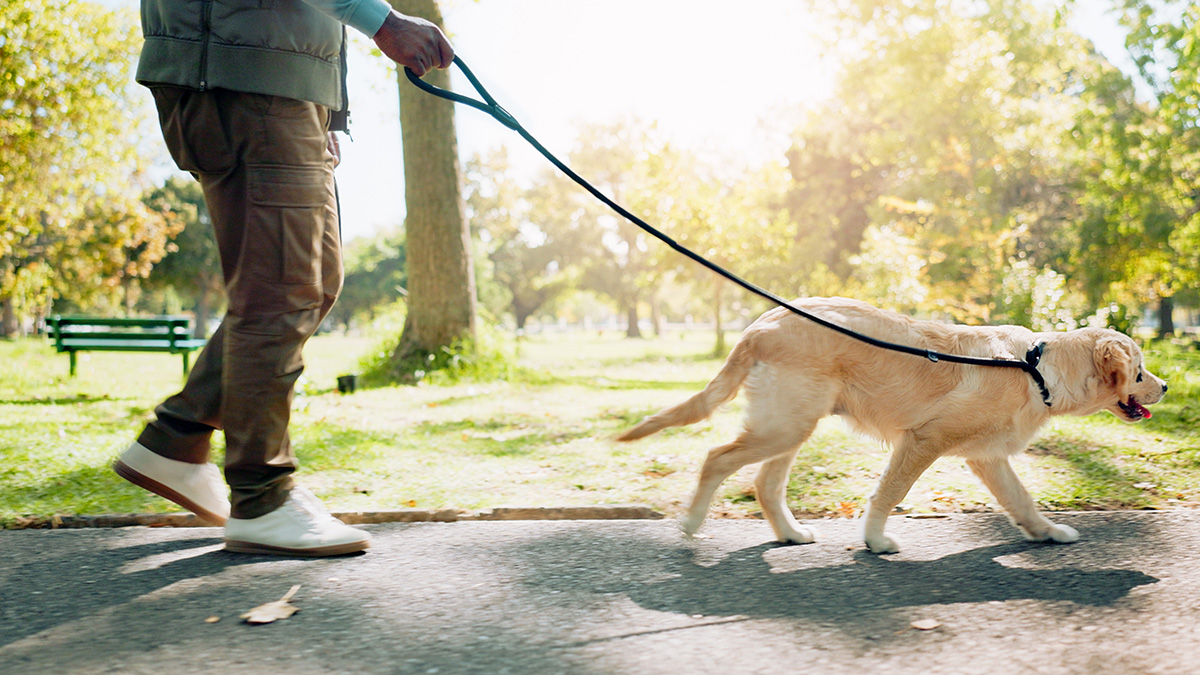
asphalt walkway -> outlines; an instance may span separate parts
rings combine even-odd
[[[1000,515],[959,515],[938,519],[893,518],[889,526],[907,545],[900,554],[881,557],[866,552],[851,521],[818,521],[823,539],[814,545],[784,546],[771,543],[769,527],[761,521],[709,521],[697,540],[684,540],[670,521],[528,521],[382,524],[365,526],[376,538],[367,555],[314,561],[222,552],[219,528],[132,528],[0,531],[0,673],[514,673],[629,674],[684,673],[1195,673],[1200,652],[1200,511],[1055,514],[1054,519],[1079,529],[1083,539],[1072,545],[1027,544]],[[271,625],[250,626],[238,618],[250,608],[280,598],[295,584],[302,586],[291,601],[301,612]]]

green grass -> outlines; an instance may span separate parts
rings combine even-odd
[[[410,507],[476,509],[496,507],[644,503],[674,516],[686,504],[707,448],[730,440],[740,427],[741,398],[707,421],[623,445],[611,440],[619,430],[701,388],[720,366],[711,356],[712,335],[701,334],[642,340],[593,333],[529,337],[518,346],[520,367],[511,380],[376,388],[339,396],[335,376],[357,370],[359,359],[372,348],[366,339],[319,335],[310,344],[293,419],[293,441],[302,465],[297,477],[336,510],[372,510]],[[0,341],[0,524],[11,526],[25,516],[172,511],[176,507],[117,478],[107,465],[140,430],[158,402],[181,386],[179,357],[153,354],[96,353],[81,356],[77,378],[67,377],[68,361],[42,340]],[[1171,382],[1171,391],[1147,422],[1130,426],[1105,413],[1085,419],[1056,418],[1014,463],[1030,491],[1046,509],[1170,508],[1200,501],[1200,355],[1174,349],[1147,349],[1151,369]],[[886,460],[886,448],[826,419],[800,453],[788,488],[791,507],[814,514],[853,513],[863,506]],[[971,511],[997,508],[959,459],[941,459],[914,487],[904,505],[914,511]],[[751,466],[727,481],[714,504],[714,513],[740,518],[756,513]],[[222,448],[218,433],[215,460]]]

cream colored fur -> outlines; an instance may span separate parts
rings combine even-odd
[[[884,532],[886,520],[917,479],[939,456],[961,455],[1029,540],[1075,541],[1079,534],[1068,526],[1055,524],[1042,516],[1010,466],[1009,457],[1024,450],[1039,428],[1053,415],[1089,415],[1105,409],[1130,422],[1149,415],[1144,406],[1159,402],[1167,388],[1162,380],[1144,370],[1140,349],[1131,339],[1113,330],[1090,328],[1061,333],[1037,333],[1013,326],[971,327],[916,320],[845,298],[810,298],[792,303],[821,317],[878,339],[944,353],[1000,359],[1021,359],[1039,341],[1046,345],[1039,367],[1051,394],[1052,406],[1047,408],[1033,380],[1023,370],[939,362],[867,345],[779,308],[766,312],[747,329],[714,379],[699,393],[680,404],[652,415],[617,438],[632,441],[666,428],[698,423],[744,388],[747,401],[743,432],[732,442],[709,450],[691,506],[680,524],[689,536],[700,528],[717,487],[740,467],[762,462],[754,485],[763,512],[780,542],[811,543],[817,533],[796,521],[785,502],[785,486],[792,461],[821,418],[838,414],[860,431],[888,442],[894,449],[864,518],[864,540],[873,553],[898,552],[899,542]]]

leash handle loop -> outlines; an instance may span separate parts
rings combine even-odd
[[[474,99],[430,84],[422,80],[410,68],[405,67],[405,74],[409,81],[422,90],[440,98],[472,107],[488,114],[508,128],[515,131],[520,129],[520,125],[513,116],[503,109],[487,91],[463,61],[456,54],[452,63],[460,69],[483,100]]]

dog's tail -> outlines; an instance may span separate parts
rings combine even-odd
[[[717,408],[734,398],[742,385],[755,361],[749,339],[742,338],[734,348],[718,373],[703,390],[682,403],[645,418],[638,424],[618,436],[616,440],[624,442],[636,440],[655,433],[665,428],[689,425],[708,418]]]

